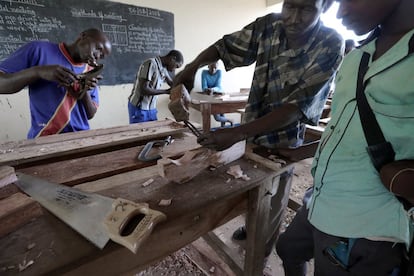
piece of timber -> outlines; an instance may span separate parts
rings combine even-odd
[[[215,276],[232,276],[231,271],[228,267],[227,269],[228,271],[224,270],[223,267],[225,264],[222,260],[221,263],[214,262],[211,258],[207,257],[198,250],[194,245],[194,243],[202,239],[199,239],[191,244],[186,246],[184,250],[182,251],[185,257],[191,260],[192,263],[196,265],[198,269],[200,269],[205,276],[209,276],[214,273]],[[218,256],[217,259],[221,259]]]
[[[206,148],[199,148],[185,152],[183,156],[178,159],[167,158],[163,158],[157,161],[160,176],[161,176],[170,181],[177,183],[184,183],[189,181],[202,171],[211,166],[214,167],[218,167],[227,164],[240,158],[244,155],[246,142],[242,141],[235,144],[231,147],[225,150],[217,152]]]
[[[181,84],[172,88],[170,92],[170,101],[168,105],[168,108],[176,121],[179,122],[184,121],[188,121],[189,119],[189,107],[191,100],[191,98],[187,90],[183,84]]]
[[[0,166],[0,199],[6,198],[7,197],[19,191],[17,187],[13,184],[17,179],[14,168],[9,166]]]
[[[14,184],[10,184],[1,188],[0,189],[0,199],[2,199],[11,196],[11,195],[16,193],[20,191],[19,190],[18,187]]]
[[[250,191],[249,192],[249,207],[251,208],[247,214],[246,219],[246,228],[250,236],[246,241],[246,248],[244,268],[244,275],[262,275],[264,267],[265,245],[268,233],[267,227],[269,220],[269,214],[271,206],[271,191],[273,184],[271,179],[267,179],[263,184]],[[259,259],[259,262],[255,261]]]
[[[148,162],[141,161],[137,159],[138,153],[142,150],[143,146],[138,146],[125,149],[83,157],[60,161],[28,167],[29,168],[18,169],[18,172],[34,175],[41,178],[48,179],[50,182],[72,186],[86,182],[91,181],[125,172],[150,166],[156,164],[156,161]],[[50,170],[52,166],[54,170]]]
[[[100,194],[111,197],[120,197],[139,202],[146,202],[154,209],[158,209],[166,214],[169,219],[163,223],[159,224],[147,241],[136,255],[132,254],[128,250],[110,242],[102,252],[97,249],[60,221],[47,213],[43,216],[8,235],[0,240],[0,268],[6,268],[3,275],[15,275],[18,264],[25,260],[34,260],[34,264],[18,275],[36,275],[48,273],[54,275],[98,275],[119,275],[137,268],[143,268],[191,242],[246,210],[246,192],[259,185],[267,178],[276,173],[250,160],[240,159],[236,161],[249,176],[251,180],[247,181],[236,179],[227,183],[225,173],[227,166],[220,167],[213,171],[205,170],[189,182],[183,185],[179,185],[169,182],[158,176],[154,175],[154,181],[150,186],[142,187],[142,183],[151,176],[147,174],[144,179],[139,179],[139,172],[132,176],[132,172],[125,173],[110,177],[106,180],[105,189],[110,182],[119,184],[115,187],[100,191]],[[159,200],[164,198],[172,198],[172,205],[165,207],[157,207]],[[35,247],[28,251],[27,246],[32,243],[36,243]],[[92,183],[95,188],[99,186],[101,180]],[[15,269],[6,269],[13,266]]]
[[[51,182],[71,186],[86,182],[100,179],[121,173],[155,165],[156,161],[145,162],[137,159],[138,153],[142,150],[143,146],[134,147],[83,157],[37,165],[26,168],[20,169],[18,171],[45,179]],[[165,147],[161,153],[164,156],[175,157],[182,153],[184,149],[189,150],[201,147],[196,143],[196,138],[192,135],[177,135],[174,139],[173,143]]]
[[[106,151],[110,151],[112,147],[122,147],[135,146],[141,141],[151,140],[170,135],[181,133],[187,130],[182,125],[170,120],[147,123],[137,124],[114,128],[84,131],[80,132],[55,135],[51,138],[47,137],[40,137],[32,140],[35,141],[26,140],[15,142],[11,142],[0,145],[0,165],[7,165],[15,167],[24,165],[28,167],[28,163],[33,163],[37,161],[52,160],[55,158],[61,160],[63,156],[84,156],[87,152]]]
[[[16,181],[17,181],[17,179],[14,168],[9,166],[0,166],[0,188],[4,187]]]
[[[213,249],[214,249],[214,252],[220,256],[236,275],[242,275],[243,273],[243,266],[242,262],[238,259],[239,254],[230,248],[212,231],[202,237],[205,242]],[[200,250],[204,250],[201,247]]]
[[[13,184],[17,179],[14,168],[9,166],[0,166],[0,199],[6,198],[7,197],[17,192],[18,192],[18,188]]]
[[[42,209],[40,205],[35,201],[29,197],[21,193],[16,193],[8,197],[0,200],[0,237],[12,232],[33,219],[42,215]]]

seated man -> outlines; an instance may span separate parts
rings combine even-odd
[[[220,69],[217,69],[218,63],[219,62],[213,62],[208,65],[208,70],[204,70],[203,69],[201,78],[202,80],[202,91],[208,94],[208,95],[215,94],[223,94],[221,86],[222,73]],[[231,127],[233,124],[233,122],[225,117],[224,114],[215,114],[213,115],[215,120],[221,123],[221,127],[225,126],[226,122],[230,123]]]

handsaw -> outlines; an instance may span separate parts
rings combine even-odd
[[[52,183],[39,178],[21,173],[16,173],[18,180],[16,184],[19,188],[29,195],[56,216],[99,248],[102,250],[110,239],[126,247],[134,253],[137,253],[139,247],[151,233],[156,224],[166,219],[166,217],[163,213],[149,208],[148,203],[137,203],[123,199],[115,199],[92,193],[81,191],[77,189],[58,184]]]

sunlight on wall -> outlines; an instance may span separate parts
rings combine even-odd
[[[321,19],[324,23],[327,26],[334,29],[343,36],[344,39],[352,39],[357,42],[365,38],[367,36],[357,36],[353,31],[349,30],[348,30],[342,25],[341,20],[341,19],[336,18],[337,11],[339,7],[339,3],[335,2],[334,2],[329,10],[321,16]]]
[[[342,25],[341,20],[336,18],[336,14],[339,7],[339,3],[335,2],[336,3],[333,3],[329,10],[321,16],[321,19],[325,25],[329,27],[334,29],[343,36],[344,39],[352,39],[356,41],[356,42],[361,40],[366,36],[358,36],[352,31],[348,30]],[[281,12],[282,8],[282,3],[271,6],[269,7],[268,8],[268,12],[275,12],[277,13]]]

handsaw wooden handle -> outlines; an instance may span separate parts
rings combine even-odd
[[[166,219],[166,215],[158,211],[150,209],[147,203],[137,203],[123,199],[118,198],[113,203],[112,208],[112,212],[108,214],[104,222],[105,225],[108,231],[109,237],[115,242],[124,246],[134,253],[138,251],[139,246],[148,238],[156,224]],[[126,228],[132,224],[134,219],[139,219],[138,223],[130,233],[125,233],[127,229]]]

